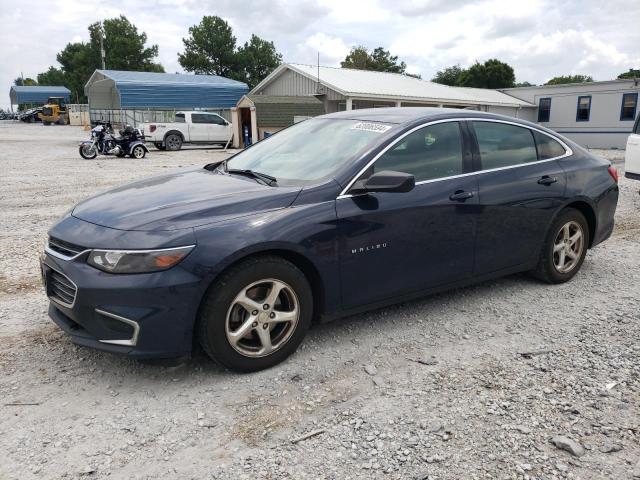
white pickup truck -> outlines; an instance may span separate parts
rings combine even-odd
[[[226,145],[232,137],[232,125],[222,117],[214,113],[195,111],[176,112],[175,122],[169,123],[149,122],[140,125],[145,137],[145,141],[151,142],[160,150],[168,150],[173,151],[180,150],[183,144],[187,143],[198,144],[215,144]]]
[[[625,177],[633,179],[640,180],[640,115],[638,115],[632,132],[629,136],[627,142],[625,156]]]

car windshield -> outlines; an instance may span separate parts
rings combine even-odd
[[[392,125],[354,120],[330,119],[317,118],[304,121],[280,132],[260,142],[231,158],[228,162],[227,169],[251,170],[275,177],[280,185],[293,184],[304,184],[331,176],[347,161],[390,129]]]

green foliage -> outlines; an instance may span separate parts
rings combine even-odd
[[[23,79],[22,77],[17,77],[14,81],[14,85],[19,86],[37,86],[38,82],[35,80],[29,77]]]
[[[640,69],[634,69],[630,68],[628,72],[622,73],[616,77],[619,79],[629,79],[640,78]]]
[[[237,70],[232,77],[246,83],[252,89],[276,68],[282,63],[282,55],[278,53],[273,42],[266,41],[255,35],[252,35],[251,39],[238,49],[236,56]]]
[[[536,85],[531,83],[527,81],[523,81],[525,82],[519,82],[514,85],[516,87],[527,87],[536,86]]]
[[[189,28],[189,38],[182,38],[186,50],[178,55],[178,61],[185,70],[199,74],[213,74],[228,77],[237,72],[236,39],[229,24],[222,18],[215,16],[204,16],[199,24]]]
[[[556,85],[561,84],[580,83],[593,82],[593,78],[588,75],[583,75],[577,74],[579,75],[574,75],[558,76],[554,77],[548,81],[547,81],[545,85]]]
[[[406,73],[406,64],[403,60],[398,63],[398,56],[391,55],[390,52],[379,46],[370,53],[366,47],[362,46],[354,46],[349,53],[341,63],[341,68],[346,68],[405,74],[405,75],[417,78],[421,77],[418,75]]]
[[[458,65],[454,65],[437,72],[435,76],[430,81],[437,83],[452,86],[458,86],[460,83],[460,78],[464,70]]]
[[[278,53],[273,42],[267,41],[255,35],[251,36],[250,40],[240,47],[236,48],[236,40],[231,27],[224,19],[216,16],[204,16],[199,24],[189,28],[189,37],[182,40],[186,50],[178,55],[178,60],[181,66],[187,71],[199,74],[211,74],[223,76],[245,82],[251,89],[282,63],[282,55]]]
[[[60,69],[50,66],[46,72],[40,73],[37,76],[37,81],[39,85],[50,86],[64,86],[66,81],[65,77],[64,72]]]
[[[513,68],[509,65],[496,59],[490,59],[481,64],[477,62],[467,69],[462,68],[458,65],[451,66],[437,72],[431,81],[451,86],[458,86],[493,89],[506,88],[515,86],[515,76]]]
[[[477,62],[462,73],[460,77],[460,86],[469,87],[492,89],[506,88],[513,87],[515,83],[515,76],[513,68],[507,64],[496,59],[490,59],[482,64]]]

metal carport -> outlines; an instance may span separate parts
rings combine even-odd
[[[69,103],[70,94],[70,90],[62,86],[17,86],[15,85],[10,88],[10,101],[11,105],[20,105],[24,104],[35,105],[41,105],[46,104],[49,97],[64,97],[66,103]]]

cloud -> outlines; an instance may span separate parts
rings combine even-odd
[[[323,64],[337,66],[353,45],[363,45],[371,49],[380,46],[387,48],[410,66],[410,70],[429,80],[440,69],[459,63],[462,67],[491,58],[498,58],[512,65],[519,80],[541,83],[556,75],[579,73],[589,74],[598,80],[610,79],[630,68],[640,68],[640,10],[627,0],[531,0],[523,3],[510,0],[298,0],[245,0],[146,0],[143,8],[126,0],[112,0],[95,9],[95,4],[81,0],[4,0],[0,15],[3,34],[3,60],[0,64],[0,86],[5,89],[4,101],[0,96],[0,106],[7,106],[9,85],[21,73],[33,77],[56,63],[55,56],[69,42],[88,39],[87,27],[90,23],[123,14],[147,34],[149,43],[159,45],[159,60],[169,72],[181,71],[176,55],[183,50],[182,38],[188,35],[188,27],[200,22],[203,15],[219,15],[231,24],[240,45],[254,33],[274,43],[287,62],[316,64],[318,50]]]

